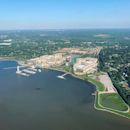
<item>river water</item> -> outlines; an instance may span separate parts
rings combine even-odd
[[[92,96],[92,93],[95,92],[95,86],[89,83],[75,78],[69,75],[66,76],[66,80],[58,79],[57,76],[63,73],[59,72],[50,70],[44,70],[40,73],[38,73],[29,77],[25,77],[16,75],[16,69],[4,69],[2,68],[13,67],[18,64],[14,61],[0,61],[0,130],[103,130],[107,129],[114,130],[130,130],[130,120],[105,112],[95,110],[93,106],[94,104],[94,96]]]

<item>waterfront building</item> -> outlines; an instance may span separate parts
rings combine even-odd
[[[81,58],[77,59],[76,64],[74,64],[73,69],[75,74],[77,75],[81,75],[93,73],[97,70],[98,61],[97,58]]]

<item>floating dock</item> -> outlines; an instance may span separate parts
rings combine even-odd
[[[31,75],[32,74],[36,74],[37,70],[38,69],[32,68],[31,68],[20,70],[20,66],[17,66],[16,74],[23,76],[27,76],[27,77]]]
[[[69,73],[65,73],[59,76],[56,76],[61,79],[65,79],[64,75],[65,76]]]
[[[16,71],[16,74],[23,76],[29,77],[28,76],[30,75],[25,73],[24,73],[21,71]]]
[[[28,70],[32,71],[37,72],[38,70],[34,68],[28,68]]]
[[[26,69],[22,70],[22,71],[29,74],[36,74],[36,72],[34,71],[32,71],[28,69]]]

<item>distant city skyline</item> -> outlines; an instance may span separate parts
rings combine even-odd
[[[130,28],[130,16],[129,18],[130,10],[130,0],[1,0],[0,3],[0,30],[5,30],[26,29],[78,29],[97,28]]]

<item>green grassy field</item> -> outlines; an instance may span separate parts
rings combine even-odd
[[[96,80],[89,77],[87,77],[84,79],[90,82],[96,86],[97,92],[95,96],[95,103],[94,105],[95,109],[105,111],[110,112],[117,115],[130,119],[130,110],[128,111],[127,111],[129,107],[128,106],[123,100],[118,93],[110,94],[106,94],[108,93],[100,94],[105,91],[104,85],[100,82]]]
[[[87,77],[86,80],[90,82],[96,86],[98,92],[99,91],[101,92],[105,90],[104,85],[100,82],[91,78]]]
[[[128,108],[126,104],[123,100],[119,95],[118,93],[114,93],[110,94],[100,94],[100,101],[101,105],[103,105],[105,107],[113,109],[120,111],[126,111]]]

